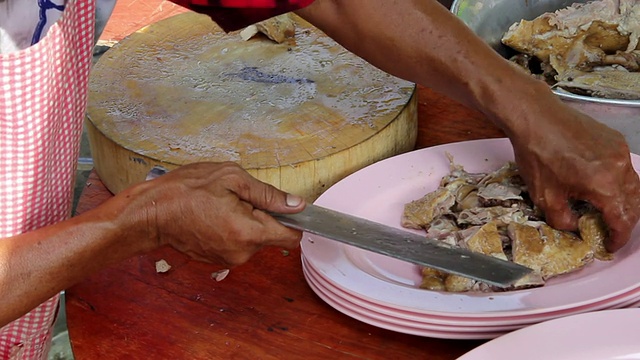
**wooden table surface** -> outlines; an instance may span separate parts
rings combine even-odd
[[[422,358],[427,359],[455,359],[483,342],[481,341],[443,340],[403,334],[371,326],[338,312],[315,295],[303,278],[299,249],[285,253],[277,248],[264,249],[252,258],[248,263],[233,269],[226,279],[217,283],[210,275],[220,267],[194,261],[170,248],[163,248],[154,252],[128,260],[99,272],[66,291],[66,304],[68,331],[76,360],[99,359],[378,359]],[[487,121],[482,115],[428,89],[419,86],[419,134],[416,148],[472,139],[503,137],[503,133]],[[93,172],[78,204],[78,213],[94,208],[112,196]],[[168,273],[156,273],[155,262],[164,258],[172,267]]]

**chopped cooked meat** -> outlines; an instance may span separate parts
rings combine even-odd
[[[451,292],[467,292],[472,290],[477,283],[477,281],[458,275],[450,274],[445,277],[444,283],[446,291]]]
[[[512,207],[493,206],[489,207],[478,207],[461,211],[457,215],[457,220],[459,224],[481,225],[487,222],[497,220],[504,224],[507,224],[514,221],[517,222],[523,222],[527,221],[525,214],[518,207]]]
[[[425,267],[421,269],[422,280],[420,288],[437,291],[444,291],[446,290],[445,286],[444,281],[446,274],[435,269],[427,268]]]
[[[640,35],[640,0],[599,0],[580,4],[575,4],[552,13],[545,13],[531,21],[523,20],[512,25],[502,38],[503,43],[524,55],[535,57],[542,63],[540,72],[531,71],[534,75],[549,79],[548,65],[553,68],[556,85],[570,91],[597,97],[628,99],[640,99],[640,93],[636,90],[625,90],[627,85],[634,85],[630,82],[618,83],[608,75],[603,79],[597,80],[606,85],[581,82],[571,83],[569,73],[577,71],[599,73],[604,70],[637,72],[640,68],[640,56],[638,46]],[[516,56],[512,58],[522,64],[526,58]]]
[[[438,218],[442,215],[448,213],[455,202],[455,194],[454,194],[446,188],[440,188],[437,190],[427,194],[422,198],[406,204],[401,222],[402,226],[415,229],[422,229],[428,226],[433,220]]]
[[[523,182],[518,173],[517,166],[514,162],[509,162],[497,170],[484,175],[479,181],[479,185],[483,185],[486,186],[493,183],[500,183],[505,185],[514,187],[523,186]]]
[[[535,271],[514,285],[513,290],[544,285],[546,279],[576,271],[596,259],[601,260],[611,260],[613,256],[604,249],[604,241],[607,236],[606,226],[595,208],[586,202],[575,202],[574,209],[580,217],[580,237],[574,233],[556,230],[545,223],[543,215],[533,206],[515,164],[511,162],[491,173],[470,175],[461,166],[451,163],[451,172],[443,177],[439,188],[420,199],[406,204],[403,223],[410,219],[418,219],[421,227],[425,229],[429,238],[444,242],[451,246],[457,246],[508,261],[512,261],[531,268]],[[448,292],[487,291],[505,291],[455,274],[449,274],[423,267],[421,288]],[[469,196],[474,196],[473,207],[462,206],[461,202],[468,201]],[[487,205],[492,201],[497,201],[495,205]]]
[[[572,70],[565,73],[559,80],[555,86],[580,94],[603,98],[636,100],[640,100],[640,72],[631,72],[616,70],[606,70],[590,72],[581,72],[576,70]]]
[[[427,229],[427,236],[434,238],[438,238],[444,236],[446,236],[459,230],[459,229],[454,219],[444,216],[442,216],[432,221],[429,225]]]
[[[288,13],[286,13],[249,26],[241,31],[240,35],[243,40],[248,40],[258,33],[262,33],[270,39],[278,43],[282,43],[289,39],[293,39],[295,35],[295,23]]]
[[[478,196],[485,200],[523,200],[522,196],[520,195],[522,191],[521,187],[512,186],[499,183],[490,183],[478,190]]]
[[[579,218],[579,229],[580,237],[585,241],[590,244],[594,253],[594,257],[599,260],[611,260],[614,256],[605,249],[604,242],[607,237],[607,228],[600,214],[593,212],[584,215]]]
[[[497,226],[497,222],[492,221],[485,224],[474,234],[465,240],[466,246],[469,250],[502,259],[503,260],[508,260],[504,252],[501,238]]]
[[[507,226],[512,240],[512,254],[514,262],[529,267],[546,279],[571,272],[581,268],[590,262],[593,258],[593,252],[591,244],[570,233],[556,230],[545,224],[541,224],[539,229],[528,225],[512,223]]]

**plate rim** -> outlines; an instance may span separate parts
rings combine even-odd
[[[492,139],[469,140],[444,144],[412,151],[388,158],[368,166],[346,177],[327,190],[315,202],[316,204],[342,211],[332,203],[333,193],[358,177],[366,177],[366,173],[377,167],[383,167],[396,161],[414,157],[428,157],[436,153],[453,152],[471,147],[485,149],[486,153],[479,156],[496,155],[491,152],[507,150],[511,152],[505,157],[513,160],[513,150],[508,138],[494,138]],[[640,278],[615,292],[608,291],[597,297],[587,298],[581,301],[575,301],[545,308],[528,308],[524,305],[519,309],[471,311],[448,311],[436,310],[426,307],[417,307],[403,303],[389,302],[374,296],[350,289],[350,291],[363,296],[369,300],[388,306],[397,307],[416,312],[433,315],[475,317],[518,316],[534,315],[541,313],[566,309],[608,299],[640,287]],[[323,242],[335,244],[341,252],[346,248],[358,251],[365,251],[335,242],[312,234],[305,233],[301,245],[301,252],[318,272],[344,289],[349,289],[342,281],[318,265],[313,256],[314,247]],[[535,289],[514,291],[501,293],[469,294],[457,294],[429,292],[450,299],[457,297],[470,298],[487,297],[514,297],[518,294],[525,297],[533,291],[539,291],[545,287]],[[640,163],[640,157],[632,153],[632,160],[637,171]],[[427,290],[412,288],[413,291],[427,292]],[[432,177],[439,179],[440,175],[431,174]]]

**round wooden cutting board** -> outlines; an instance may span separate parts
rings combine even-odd
[[[244,42],[237,32],[226,34],[207,16],[187,12],[153,24],[127,37],[104,54],[92,70],[87,115],[87,127],[96,171],[111,192],[117,193],[134,183],[142,181],[153,166],[158,164],[171,169],[183,164],[201,161],[235,161],[260,180],[313,201],[326,189],[347,175],[381,159],[413,149],[417,133],[417,102],[414,84],[389,75],[364,62],[297,16],[295,42],[278,44],[261,35]]]

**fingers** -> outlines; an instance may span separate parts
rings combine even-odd
[[[545,197],[542,204],[538,205],[545,215],[545,218],[549,226],[559,230],[570,231],[575,231],[578,227],[578,215],[570,208],[568,196],[554,196],[550,197]]]
[[[227,247],[222,251],[219,249],[213,252],[214,257],[220,255],[223,263],[230,266],[234,266],[242,264],[250,260],[251,257],[265,246],[274,246],[289,249],[293,249],[299,246],[300,240],[303,232],[285,227],[263,211],[256,209],[252,209],[249,213],[239,212],[233,213],[227,221],[229,229],[225,237],[227,239],[221,241],[227,243]]]
[[[568,231],[576,231],[578,227],[578,218],[577,216],[570,207],[567,201],[565,201],[563,206],[556,204],[543,210],[548,224],[552,227],[559,230]]]
[[[569,202],[569,196],[565,191],[561,190],[559,186],[550,186],[541,191],[532,191],[532,199],[535,205],[541,209],[545,215],[546,222],[552,227],[559,230],[570,231],[575,231],[578,227],[578,219],[577,215],[572,209]],[[540,195],[536,194],[543,193]]]
[[[235,164],[228,164],[231,167],[229,175],[225,177],[228,189],[232,191],[241,199],[250,203],[255,207],[259,209],[275,212],[286,213],[295,213],[303,210],[306,204],[303,198],[296,195],[287,193],[280,190],[255,178]]]
[[[262,210],[255,208],[251,203],[240,200],[235,210],[231,208],[225,219],[229,226],[229,232],[227,236],[234,241],[241,244],[244,243],[248,249],[254,247],[258,249],[265,246],[277,246],[289,248],[293,248],[297,246],[303,234],[299,231],[286,227]]]
[[[632,169],[626,179],[624,185],[620,186],[611,186],[615,191],[611,194],[595,197],[592,202],[601,212],[609,231],[609,236],[605,242],[605,245],[608,251],[615,252],[622,248],[631,238],[632,232],[640,217],[640,184],[637,173]]]
[[[608,217],[603,215],[604,221],[608,224],[609,232],[609,236],[605,242],[605,248],[610,252],[615,252],[621,249],[630,239],[634,223],[625,220],[619,221],[620,218],[614,218],[612,219]]]
[[[238,198],[244,211],[240,211],[234,215],[244,217],[243,228],[237,230],[242,234],[236,240],[250,244],[254,244],[255,248],[247,251],[244,255],[250,255],[241,259],[235,259],[234,263],[244,262],[254,253],[264,246],[277,246],[292,249],[298,246],[303,232],[286,227],[265,212],[268,211],[286,213],[298,212],[304,209],[305,203],[302,198],[279,190],[275,187],[258,180],[234,163],[226,164],[228,173],[220,178],[224,186]]]
[[[605,242],[606,249],[610,252],[616,252],[626,244],[630,239],[632,230],[637,221],[637,217],[633,216],[633,212],[623,210],[625,206],[622,202],[607,198],[607,202],[595,200],[591,201],[600,211],[608,229],[608,236]]]
[[[198,260],[227,264],[233,266],[246,262],[258,251],[265,246],[277,246],[291,249],[299,245],[302,233],[284,226],[268,215],[266,211],[285,212],[301,211],[306,205],[301,198],[292,196],[254,178],[235,163],[199,163],[184,166],[147,184],[153,192],[152,197],[159,208],[159,230],[168,243],[178,250]]]
[[[604,243],[608,251],[615,252],[624,246],[630,239],[632,231],[638,220],[637,211],[631,209],[638,209],[638,204],[631,206],[627,203],[629,199],[623,196],[626,192],[622,191],[615,195],[607,194],[591,193],[583,197],[600,211],[608,228],[608,237]],[[550,226],[559,230],[570,231],[576,231],[578,227],[578,214],[571,208],[568,197],[557,191],[546,189],[546,196],[538,198],[538,205],[543,211],[547,222]]]
[[[265,246],[276,246],[291,249],[296,248],[299,244],[302,237],[302,231],[297,230],[286,227],[272,217],[261,210],[255,209],[253,212],[253,216],[261,223],[264,228],[264,236],[262,240]]]
[[[606,197],[604,201],[592,200],[589,202],[599,209],[608,228],[608,237],[604,243],[608,251],[615,252],[624,246],[630,239],[632,231],[638,220],[637,212],[630,210],[625,210],[624,201],[618,201],[612,200],[612,197]],[[572,210],[567,198],[559,196],[557,197],[539,198],[540,203],[538,206],[543,210],[547,222],[550,226],[559,230],[570,231],[576,231],[578,227],[578,215]]]
[[[631,160],[628,146],[623,135],[619,132],[574,109],[566,108],[554,114],[550,112],[548,116],[538,116],[534,126],[527,126],[526,130],[512,136],[512,142],[517,163],[521,168],[521,174],[528,186],[534,203],[543,210],[548,223],[553,227],[563,230],[575,230],[577,225],[576,216],[568,205],[568,200],[583,200],[596,207],[601,213],[609,229],[609,237],[605,244],[610,251],[616,251],[627,243],[640,215],[640,182]]]

